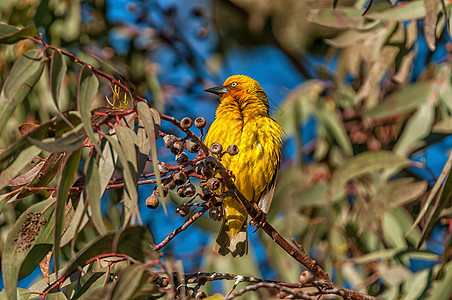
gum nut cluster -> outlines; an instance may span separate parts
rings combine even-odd
[[[169,190],[175,190],[180,198],[192,197],[194,198],[184,203],[177,208],[177,212],[184,217],[190,213],[193,200],[197,197],[203,201],[212,203],[212,208],[208,211],[211,218],[219,221],[224,215],[222,204],[221,187],[222,180],[217,175],[221,157],[226,154],[233,156],[237,154],[239,150],[236,145],[229,145],[224,152],[221,143],[213,143],[210,147],[210,151],[207,156],[203,156],[200,152],[200,144],[196,141],[189,138],[180,138],[171,134],[167,134],[163,136],[164,145],[175,155],[175,160],[178,165],[177,168],[172,168],[168,164],[159,163],[159,171],[162,177],[161,190],[157,186],[151,195],[147,198],[146,202],[147,208],[154,209],[159,206],[159,197],[167,197]],[[202,117],[198,117],[194,121],[186,116],[180,122],[180,127],[186,132],[194,125],[200,130],[202,135],[207,121]],[[202,178],[198,190],[190,180],[191,177]],[[187,152],[199,154],[196,158],[190,160]]]

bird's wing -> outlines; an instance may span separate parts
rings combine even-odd
[[[277,163],[276,169],[268,187],[261,195],[258,201],[258,205],[261,210],[267,215],[272,201],[275,189],[276,183],[276,179],[279,172],[279,162]]]

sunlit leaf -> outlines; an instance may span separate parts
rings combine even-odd
[[[43,52],[40,50],[29,50],[18,59],[12,68],[8,77],[4,83],[2,92],[0,96],[0,132],[1,132],[15,110],[16,107],[25,99],[40,77],[44,68],[44,63],[42,62],[43,56]]]
[[[452,293],[452,262],[448,262],[443,270],[443,274],[442,277],[438,280],[436,280],[433,284],[432,294],[429,295],[429,299],[432,300],[440,300],[449,298]]]
[[[311,9],[307,16],[307,20],[313,23],[327,27],[331,28],[342,29],[346,29],[350,28],[357,29],[369,29],[376,26],[380,23],[378,22],[365,23],[365,19],[362,15],[362,10],[350,7],[342,7],[334,9]]]
[[[145,269],[140,266],[136,265],[132,265],[121,271],[118,277],[118,279],[112,291],[111,298],[109,298],[113,300],[128,299],[132,299],[136,291],[140,288],[140,283],[141,285]]]
[[[35,139],[30,136],[25,136],[31,143],[44,150],[48,152],[68,152],[80,149],[86,136],[77,130],[82,126],[80,126],[68,133],[61,136],[57,137],[48,138],[44,140]]]

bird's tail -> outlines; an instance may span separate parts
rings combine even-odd
[[[235,199],[231,198],[227,198],[223,200],[224,206],[224,216],[222,225],[214,246],[213,250],[224,256],[231,252],[232,257],[242,256],[248,253],[247,226],[247,213]]]

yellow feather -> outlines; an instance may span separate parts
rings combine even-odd
[[[216,118],[210,127],[205,142],[208,147],[215,142],[221,143],[224,149],[233,144],[238,146],[240,152],[234,156],[224,155],[221,162],[235,175],[235,183],[240,192],[250,201],[258,202],[263,197],[272,190],[278,170],[280,157],[280,149],[282,144],[280,136],[283,130],[269,115],[269,105],[266,94],[258,82],[248,76],[236,75],[228,78],[223,85],[228,91],[221,94],[221,101],[216,112]],[[214,250],[225,256],[229,252],[234,256],[241,256],[247,253],[247,236],[246,229],[247,213],[235,199],[227,197],[224,201],[225,214],[222,227],[218,236]]]

